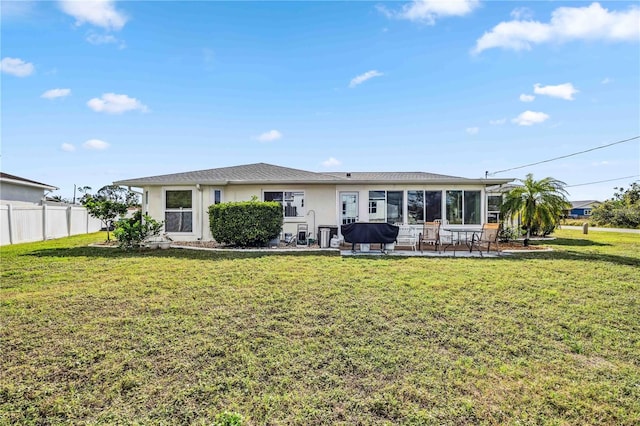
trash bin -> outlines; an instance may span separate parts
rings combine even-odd
[[[328,228],[321,228],[320,231],[320,248],[329,248],[330,242],[330,229]]]

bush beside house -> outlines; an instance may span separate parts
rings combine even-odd
[[[283,225],[283,213],[282,206],[276,202],[261,202],[253,200],[245,202],[230,202],[211,205],[209,209],[210,228],[214,239],[219,243],[227,245],[246,247],[255,246],[264,246],[271,240],[279,236]]]
[[[150,239],[159,236],[163,226],[163,222],[158,222],[147,215],[142,215],[141,210],[134,213],[133,217],[120,219],[115,226],[114,235],[118,241],[119,246],[124,249],[138,248],[144,246],[142,245]]]

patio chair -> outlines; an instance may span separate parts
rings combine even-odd
[[[420,251],[423,252],[422,247],[423,243],[430,244],[434,244],[434,251],[440,251],[442,244],[440,238],[440,233],[441,221],[435,221],[433,222],[425,222],[423,225],[423,231],[419,235],[419,243]]]
[[[492,244],[494,244],[499,255],[500,252],[499,239],[500,224],[496,223],[485,223],[482,228],[479,238],[475,235],[473,236],[471,250],[472,252],[475,246],[482,255],[482,248],[486,246],[487,250],[487,254],[489,252]]]
[[[411,226],[399,224],[398,226],[399,228],[399,232],[396,241],[396,246],[407,247],[411,247],[413,252],[416,250],[417,240],[414,229]]]

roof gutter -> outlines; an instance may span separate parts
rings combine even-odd
[[[44,184],[40,184],[18,180],[2,177],[1,179],[0,177],[0,182],[3,182],[15,184],[23,186],[46,189],[46,190],[53,191],[57,190],[60,188],[53,186]]]
[[[185,185],[206,185],[215,186],[238,185],[355,185],[359,184],[374,185],[392,184],[417,185],[446,184],[449,185],[499,185],[511,182],[515,179],[482,179],[437,179],[421,181],[411,180],[361,180],[341,179],[321,181],[299,180],[274,180],[214,181],[204,181],[200,180],[191,182],[169,181],[139,182],[141,181],[115,181],[114,185],[142,187],[147,186],[161,186],[170,185],[174,186]]]

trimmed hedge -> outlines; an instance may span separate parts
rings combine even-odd
[[[218,243],[236,246],[247,247],[264,246],[271,240],[279,236],[283,225],[283,215],[282,206],[276,202],[246,201],[248,202],[228,202],[209,206],[209,215],[210,227],[213,237]]]

